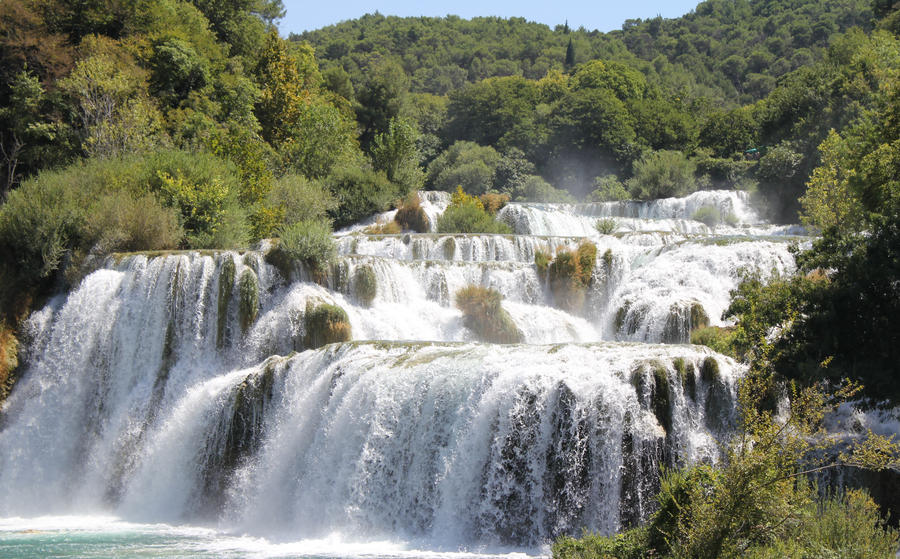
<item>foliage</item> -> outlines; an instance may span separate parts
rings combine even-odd
[[[386,210],[392,202],[402,196],[397,187],[389,181],[384,173],[375,171],[371,168],[361,164],[348,163],[337,166],[333,169],[330,175],[323,180],[324,185],[335,196],[338,206],[329,212],[329,216],[333,219],[337,227],[344,226],[355,222],[374,213]]]
[[[4,402],[11,388],[13,381],[13,372],[18,365],[18,352],[19,342],[15,335],[15,331],[4,322],[0,322],[0,405]]]
[[[466,141],[458,141],[452,145],[440,155],[428,166],[426,184],[436,189],[450,191],[460,186],[465,193],[477,195],[482,194],[488,190],[493,182],[493,175],[502,158],[493,147],[482,146]]]
[[[392,118],[388,123],[387,131],[375,135],[371,149],[373,165],[377,171],[384,171],[389,180],[399,185],[408,191],[414,191],[421,187],[424,180],[424,174],[418,165],[419,161],[418,144],[418,132],[410,122],[399,118]]]
[[[412,230],[419,233],[424,233],[430,231],[430,224],[429,219],[421,205],[419,194],[414,192],[407,197],[397,211],[394,220],[404,230]]]
[[[626,182],[630,192],[633,197],[644,200],[686,195],[695,188],[694,174],[695,165],[685,157],[683,153],[676,151],[658,151],[649,153],[634,163],[634,176]]]
[[[605,235],[609,235],[615,232],[618,226],[618,222],[613,218],[602,218],[597,220],[595,224],[595,229],[601,234]]]
[[[487,212],[491,215],[496,215],[498,211],[507,205],[510,200],[510,194],[502,194],[494,192],[488,192],[477,197],[481,202],[486,212]]]
[[[251,325],[255,322],[259,311],[259,283],[255,273],[249,268],[245,268],[238,281],[239,301],[238,314],[242,332],[246,333]]]
[[[693,344],[706,346],[721,354],[737,357],[736,351],[734,347],[735,341],[735,333],[733,327],[723,327],[707,326],[692,330],[690,342]]]
[[[309,221],[325,218],[328,212],[337,209],[337,200],[321,183],[309,180],[299,175],[284,175],[273,183],[262,203],[251,217],[254,238],[269,238],[281,225],[291,225],[300,221]]]
[[[713,206],[701,206],[691,217],[691,219],[701,222],[710,227],[713,227],[719,224],[723,219],[720,210]]]
[[[290,260],[296,260],[302,262],[315,272],[323,272],[336,256],[336,248],[329,223],[322,219],[309,219],[283,225],[276,232],[279,238],[277,250]]]
[[[550,184],[538,176],[528,176],[519,187],[513,191],[513,196],[516,201],[543,202],[552,203],[563,203],[574,202],[574,198],[565,190],[555,188]]]
[[[84,234],[87,245],[91,246],[93,251],[102,254],[113,252],[162,250],[178,248],[184,236],[178,211],[171,207],[164,207],[155,195],[149,194],[138,196],[122,191],[115,191],[101,195],[87,210],[84,225]]]
[[[485,210],[480,200],[476,197],[467,195],[459,186],[452,197],[451,204],[438,219],[437,228],[438,233],[484,233],[507,234],[511,233],[511,229],[506,224],[496,220]]]
[[[595,190],[590,195],[589,199],[594,202],[621,201],[629,199],[629,194],[624,185],[616,175],[607,175],[595,178],[594,183]]]
[[[522,339],[522,335],[509,315],[502,307],[502,296],[498,291],[478,286],[470,285],[461,289],[455,294],[456,306],[462,311],[465,326],[473,331],[484,341],[492,343],[519,343]]]

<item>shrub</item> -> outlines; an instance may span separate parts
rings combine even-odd
[[[307,302],[304,318],[305,333],[304,338],[304,346],[308,349],[315,349],[327,344],[349,341],[351,337],[351,328],[347,314],[340,306],[328,304],[313,305],[311,302]]]
[[[333,193],[337,200],[337,206],[328,212],[337,227],[342,227],[356,222],[377,212],[385,211],[390,206],[391,202],[402,195],[398,190],[396,186],[391,183],[383,172],[377,172],[369,167],[365,167],[357,163],[336,166],[324,181],[325,186]]]
[[[396,214],[394,220],[402,229],[415,231],[419,233],[424,233],[429,231],[430,227],[429,219],[421,205],[420,199],[417,192],[412,192],[398,209]]]
[[[494,343],[519,343],[522,339],[522,335],[509,315],[502,307],[502,296],[496,290],[470,285],[456,292],[456,305],[463,313],[465,326],[473,331],[484,341]]]
[[[552,255],[549,251],[545,251],[541,249],[536,249],[534,259],[537,270],[542,274],[547,272],[549,266],[552,259]]]
[[[301,261],[314,272],[322,272],[333,261],[337,254],[331,228],[327,221],[323,219],[316,220],[306,220],[283,226],[278,230],[279,244],[275,250],[288,259]]]
[[[125,191],[116,191],[101,196],[87,211],[84,230],[85,238],[96,252],[105,253],[116,251],[141,251],[173,249],[179,246],[184,235],[184,231],[179,223],[179,214],[172,208],[163,207],[155,196],[148,194],[136,197]]]
[[[723,220],[720,212],[717,208],[710,206],[704,206],[700,208],[693,214],[692,219],[703,223],[710,227],[713,227],[717,225]]]
[[[602,536],[598,534],[585,534],[580,538],[576,539],[569,536],[563,536],[554,542],[551,549],[553,559],[643,559],[647,557],[647,528],[636,528],[611,536]]]
[[[590,194],[589,199],[594,202],[623,201],[628,199],[629,195],[624,184],[620,181],[616,175],[607,175],[600,177],[596,177],[594,183],[595,190]]]
[[[364,306],[370,306],[377,293],[377,281],[375,273],[372,267],[368,265],[364,265],[357,268],[354,275],[354,282],[356,297]]]
[[[695,164],[687,159],[682,152],[676,151],[663,150],[650,152],[634,163],[633,177],[626,182],[632,196],[642,200],[648,200],[685,195],[692,191],[695,184],[694,176]]]
[[[735,327],[717,327],[712,326],[697,328],[691,332],[691,344],[702,345],[709,347],[717,352],[738,358],[738,352],[734,345],[735,343]]]
[[[478,198],[465,194],[460,186],[452,198],[451,204],[439,218],[437,229],[439,233],[479,233],[508,234],[512,232],[509,226],[496,220],[484,210],[482,203]]]
[[[575,201],[573,197],[565,190],[555,188],[539,176],[533,175],[527,177],[519,187],[514,192],[514,199],[518,201],[523,201],[553,203],[570,203]]]
[[[488,192],[479,196],[478,198],[481,202],[485,210],[491,215],[496,215],[498,211],[507,205],[510,200],[509,194],[492,192]]]
[[[253,236],[257,239],[271,237],[282,225],[291,225],[300,221],[316,220],[325,218],[328,212],[337,209],[337,199],[319,182],[311,181],[300,175],[287,175],[275,181],[263,200],[262,204],[256,208],[251,218]]]
[[[600,234],[609,235],[615,232],[618,226],[617,220],[613,218],[601,218],[595,223],[595,227]]]

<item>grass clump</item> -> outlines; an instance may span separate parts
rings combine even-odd
[[[304,338],[304,346],[308,349],[315,349],[327,344],[349,341],[351,337],[351,328],[348,317],[344,309],[337,305],[323,304],[315,305],[311,302],[307,302],[304,318],[305,333]]]
[[[484,341],[494,343],[519,343],[522,339],[522,335],[509,315],[502,307],[502,296],[497,290],[471,285],[459,290],[456,294],[456,305],[463,313],[465,326],[473,331]]]
[[[615,232],[618,227],[618,222],[613,218],[601,218],[596,221],[595,226],[598,232],[604,235],[609,235]]]
[[[574,250],[559,247],[555,256],[548,266],[548,275],[551,290],[557,303],[564,308],[573,311],[578,310],[583,307],[587,288],[593,277],[597,251],[596,245],[585,240]]]
[[[239,319],[241,328],[244,334],[255,321],[258,315],[259,309],[259,286],[256,274],[251,269],[247,268],[241,273],[239,281]]]
[[[402,233],[402,226],[394,220],[385,222],[379,223],[366,227],[363,231],[364,234],[371,235],[393,235]]]
[[[536,249],[535,252],[534,261],[538,271],[542,274],[546,273],[552,260],[552,253],[541,249]]]
[[[417,192],[414,192],[400,205],[395,216],[394,221],[402,230],[412,230],[421,233],[427,233],[430,229],[430,223],[429,219],[421,205],[420,197]]]
[[[375,273],[373,269],[370,265],[364,265],[357,268],[354,274],[354,282],[356,297],[364,306],[370,306],[377,293],[377,282]]]
[[[497,221],[485,210],[481,201],[476,197],[468,195],[460,188],[452,196],[451,204],[438,219],[437,229],[439,233],[476,233],[499,234],[511,234],[512,230],[507,224]]]
[[[716,226],[722,222],[722,215],[718,208],[710,206],[702,206],[693,214],[692,219],[701,222],[710,227]]]

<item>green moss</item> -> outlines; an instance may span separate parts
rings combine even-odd
[[[678,373],[682,386],[686,394],[691,398],[696,400],[696,369],[692,363],[688,363],[682,358],[680,357],[673,360],[673,364],[677,373]]]
[[[700,374],[701,378],[705,383],[712,384],[721,382],[719,365],[717,361],[714,357],[709,356],[705,358],[700,368]]]
[[[622,332],[631,305],[630,301],[626,301],[617,311],[614,320],[615,332]]]
[[[465,326],[473,331],[484,341],[494,343],[519,343],[522,339],[522,335],[509,315],[502,307],[502,296],[496,290],[470,285],[456,292],[456,305],[463,313]]]
[[[608,273],[612,267],[613,258],[613,254],[611,249],[607,249],[602,256],[604,264]]]
[[[217,330],[216,345],[220,348],[224,346],[228,314],[234,283],[236,272],[236,267],[232,256],[226,254],[221,268],[218,287],[217,324]]]
[[[443,252],[445,259],[450,260],[454,259],[456,248],[456,243],[454,237],[449,237],[444,240],[443,247]]]
[[[660,424],[668,434],[672,426],[672,418],[669,381],[666,367],[661,363],[654,363],[652,373],[654,381],[652,393],[652,409]]]
[[[426,247],[426,243],[421,239],[414,239],[412,242],[412,256],[414,260],[423,260],[427,255]]]
[[[354,281],[356,297],[364,306],[370,306],[377,293],[377,282],[375,273],[373,269],[370,265],[362,265],[357,268],[354,274]]]
[[[239,319],[242,331],[245,334],[249,328],[256,320],[259,310],[259,288],[257,276],[251,269],[245,268],[240,277],[239,282]]]
[[[305,334],[304,339],[304,346],[308,349],[315,349],[327,344],[347,341],[351,340],[351,329],[348,317],[344,309],[336,305],[326,304],[315,305],[308,301],[304,315]]]

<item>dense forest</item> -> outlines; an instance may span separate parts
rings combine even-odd
[[[792,379],[807,387],[850,380],[863,383],[866,397],[897,403],[900,333],[900,56],[900,3],[885,0],[707,0],[679,19],[627,20],[621,30],[603,34],[562,23],[553,28],[519,19],[401,18],[372,15],[283,39],[273,25],[285,12],[280,0],[84,0],[23,0],[0,3],[0,320],[0,395],[9,388],[15,363],[17,324],[46,297],[76,283],[108,254],[129,251],[240,248],[277,236],[282,254],[322,270],[333,257],[332,230],[394,206],[412,216],[396,228],[417,229],[415,192],[421,189],[457,191],[445,232],[506,232],[485,208],[505,201],[588,202],[672,197],[712,188],[748,190],[775,221],[800,222],[822,236],[797,256],[800,274],[766,283],[748,275],[725,313],[736,326],[699,332],[696,340],[749,363],[762,393],[770,395]],[[757,557],[800,556],[809,549],[772,547],[772,542],[815,537],[808,523],[779,521],[794,504],[797,519],[818,511],[811,490],[786,471],[810,451],[801,435],[815,426],[816,393],[800,391],[795,401],[809,403],[790,452],[736,453],[728,470],[697,468],[667,477],[654,524],[616,539],[561,542],[555,552],[579,557],[581,544],[616,557],[641,557],[651,548],[661,555],[711,557],[764,548]],[[775,439],[770,402],[762,397],[744,402],[745,410],[760,409],[742,425],[750,437]],[[856,513],[854,523],[881,526],[869,503],[852,495],[826,505]],[[874,447],[860,464],[884,467],[890,449]],[[727,492],[736,482],[763,489],[751,496]]]

